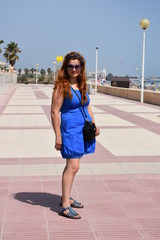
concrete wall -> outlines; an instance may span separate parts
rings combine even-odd
[[[16,85],[17,83],[17,74],[13,73],[12,74],[8,73],[7,73],[3,72],[5,73],[0,73],[0,95],[2,95],[11,87]]]
[[[159,105],[160,107],[160,92],[148,91],[144,91],[144,102],[147,103],[154,104],[155,105]]]
[[[124,88],[114,87],[101,85],[97,85],[97,91],[103,93],[114,96],[120,97],[137,101],[140,101],[141,90],[140,89]],[[144,90],[144,103],[147,103],[156,105],[160,105],[160,92],[156,92],[152,91]],[[93,87],[94,89],[94,84]]]

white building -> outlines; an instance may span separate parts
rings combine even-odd
[[[98,79],[102,79],[106,78],[107,74],[107,73],[106,69],[98,69],[97,74]],[[95,72],[88,72],[87,74],[87,78],[90,79],[95,78]]]

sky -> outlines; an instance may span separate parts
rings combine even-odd
[[[98,47],[98,69],[107,69],[107,74],[111,73],[118,76],[141,76],[142,61],[143,31],[139,24],[142,19],[146,18],[150,21],[150,25],[146,32],[145,65],[145,76],[160,76],[160,7],[160,0],[13,0],[0,0],[1,13],[0,14],[0,39],[5,42],[0,46],[3,52],[8,43],[12,41],[18,43],[18,46],[22,52],[19,55],[19,61],[16,61],[15,68],[35,68],[38,62],[39,69],[50,67],[53,71],[53,64],[57,56],[63,56],[72,51],[76,51],[82,54],[85,58],[87,71],[95,71],[96,59],[96,47]],[[0,60],[5,61],[2,54],[0,54]]]

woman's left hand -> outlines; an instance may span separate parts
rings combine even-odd
[[[99,127],[96,127],[95,137],[96,135],[96,138],[99,134],[100,136],[100,131]]]

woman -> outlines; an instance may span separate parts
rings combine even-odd
[[[62,66],[58,73],[55,83],[52,99],[51,113],[52,123],[55,134],[55,147],[57,151],[61,151],[62,157],[66,159],[66,165],[63,172],[62,179],[62,201],[61,203],[62,207],[60,211],[59,215],[70,218],[75,219],[81,219],[80,215],[72,208],[81,208],[84,206],[82,204],[72,199],[70,196],[72,186],[75,175],[78,171],[81,157],[85,154],[92,153],[95,151],[95,139],[90,142],[84,141],[83,136],[82,130],[85,122],[85,118],[80,101],[78,98],[78,95],[81,100],[88,119],[94,122],[93,114],[91,108],[89,104],[90,100],[87,92],[86,77],[85,64],[85,60],[83,56],[76,52],[71,52],[65,56]],[[98,136],[100,132],[99,128],[96,127],[96,131],[95,135]],[[59,112],[61,112],[61,121],[60,118]]]

